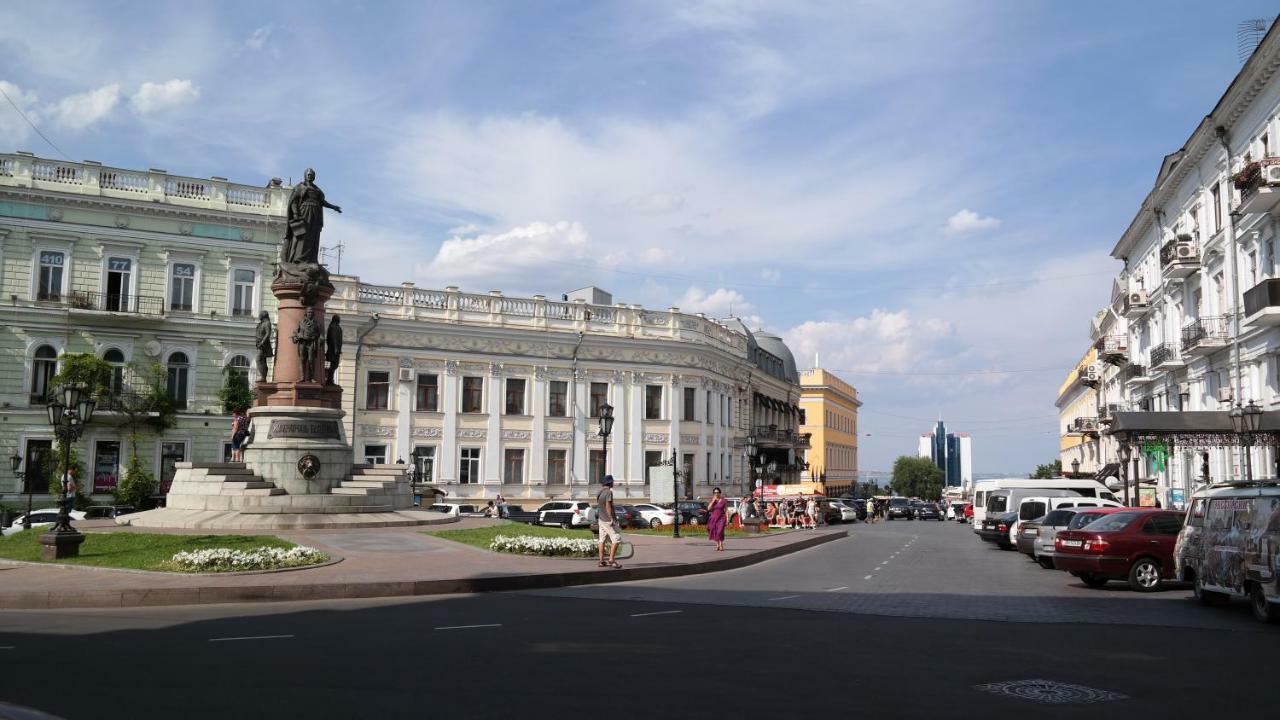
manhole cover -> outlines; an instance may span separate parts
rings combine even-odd
[[[1073,684],[1040,679],[1033,679],[989,684],[974,686],[976,690],[1047,704],[1084,704],[1127,699],[1123,694]]]

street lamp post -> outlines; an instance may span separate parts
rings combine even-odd
[[[81,437],[87,424],[91,421],[95,406],[95,402],[89,392],[79,385],[69,384],[62,387],[62,398],[50,401],[47,405],[48,419],[63,447],[63,476],[59,481],[59,510],[55,526],[39,538],[44,559],[49,560],[78,556],[79,547],[85,537],[71,526],[68,497],[71,445]]]
[[[1240,436],[1243,449],[1245,464],[1245,482],[1252,482],[1251,448],[1253,441],[1253,434],[1258,431],[1263,410],[1255,401],[1251,400],[1247,406],[1243,407],[1238,403],[1229,413],[1234,432]]]
[[[751,470],[749,477],[749,483],[748,494],[754,495],[755,487],[755,483],[757,480],[758,468],[756,462],[756,458],[758,451],[757,442],[755,436],[748,436],[746,440],[746,452],[748,456],[748,464]]]
[[[602,476],[609,473],[607,471],[608,465],[608,457],[607,453],[608,439],[611,433],[614,422],[613,414],[614,408],[606,402],[600,406],[599,411],[600,415],[599,420],[599,433],[602,439]]]
[[[1130,506],[1129,475],[1129,461],[1131,453],[1131,449],[1128,444],[1127,439],[1119,438],[1118,453],[1121,464],[1121,478],[1124,485],[1124,500],[1126,508]]]
[[[12,472],[16,480],[22,483],[26,474],[21,469],[23,458],[15,452],[10,458]],[[24,516],[22,525],[24,530],[30,530],[30,518],[32,511],[32,487],[28,484],[28,506],[26,514]]]
[[[1073,478],[1078,476],[1080,464],[1080,460],[1077,458],[1071,461],[1072,470],[1072,474]]]
[[[672,468],[673,480],[673,508],[674,512],[673,533],[673,538],[680,538],[680,523],[681,517],[679,506],[679,490],[683,473],[680,466],[675,448],[672,448],[670,460],[661,461],[659,464],[663,466],[669,466]]]

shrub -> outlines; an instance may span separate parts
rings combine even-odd
[[[132,445],[132,451],[126,463],[125,471],[114,492],[114,497],[117,504],[124,505],[130,505],[140,509],[146,506],[150,498],[156,491],[158,487],[158,483],[154,475],[147,470],[136,449],[136,436],[130,438]]]

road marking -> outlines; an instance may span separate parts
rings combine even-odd
[[[672,610],[670,611],[662,611],[645,613],[635,614],[630,615],[630,617],[643,617],[663,615],[676,614],[684,612],[680,610]]]
[[[768,599],[770,601],[777,601],[796,598],[801,596],[797,595],[790,595],[786,596],[782,596]]]
[[[868,576],[864,576],[864,580],[869,580],[874,576],[872,575],[866,575]]]
[[[476,624],[472,625],[448,626],[435,627],[434,630],[447,630],[470,629],[480,628],[501,627],[503,626],[500,624]]]
[[[16,646],[0,646],[0,650],[11,650],[16,649]]]
[[[882,565],[875,567],[875,571],[878,571],[882,569],[883,565]]]
[[[211,642],[235,641],[254,640],[277,639],[290,639],[296,636],[289,634],[287,635],[275,635],[253,636],[230,637],[212,638],[207,641]]]
[[[838,586],[840,587],[829,588],[824,591],[830,592],[834,592],[842,590],[848,589],[848,586]]]

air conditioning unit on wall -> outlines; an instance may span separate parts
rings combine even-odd
[[[1174,248],[1175,257],[1180,260],[1193,260],[1198,258],[1198,249],[1195,242],[1178,242]]]
[[[1232,387],[1220,387],[1217,391],[1217,400],[1221,403],[1230,403],[1233,399]]]
[[[399,380],[402,382],[413,382],[415,378],[415,373],[413,368],[407,367],[401,367],[399,370]]]
[[[1148,291],[1141,290],[1137,291],[1134,291],[1129,294],[1129,304],[1132,306],[1145,306],[1149,304],[1149,296],[1147,292]]]
[[[1097,364],[1095,363],[1087,366],[1085,370],[1085,379],[1088,381],[1096,381],[1100,378],[1101,372]]]
[[[1268,185],[1280,185],[1280,164],[1267,164],[1263,166],[1263,180]]]

